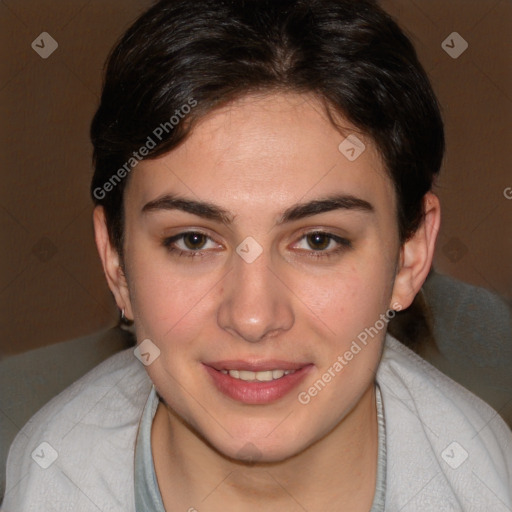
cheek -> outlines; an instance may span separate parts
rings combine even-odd
[[[304,279],[301,287],[303,301],[324,323],[331,333],[342,345],[359,334],[362,330],[374,324],[381,314],[386,312],[392,290],[392,281],[390,272],[382,263],[374,260],[371,264],[366,265],[362,259],[358,264],[353,264],[342,270],[334,271],[327,276],[316,279]]]
[[[211,307],[209,296],[214,294],[217,280],[213,275],[194,276],[191,272],[184,273],[177,270],[173,271],[170,264],[163,262],[155,262],[155,257],[151,258],[141,254],[134,254],[130,271],[130,290],[137,334],[138,339],[149,338],[161,348],[169,349],[169,344],[165,341],[172,338],[174,346],[194,339],[194,335],[203,323],[201,319],[208,314]]]

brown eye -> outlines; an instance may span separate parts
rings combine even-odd
[[[199,261],[213,256],[213,253],[217,253],[223,249],[222,245],[218,244],[208,235],[199,231],[187,231],[165,239],[161,241],[162,245],[171,256],[176,258],[187,257]]]
[[[208,237],[201,233],[191,232],[183,235],[183,242],[188,249],[193,250],[198,250],[204,247],[207,241]]]
[[[348,250],[352,250],[352,243],[348,239],[340,237],[328,232],[320,231],[312,231],[301,236],[299,243],[295,245],[295,248],[299,250],[305,257],[310,258],[316,261],[324,260],[325,261],[329,258],[340,257]]]
[[[312,233],[307,235],[307,241],[310,247],[314,250],[322,250],[326,249],[329,245],[332,239],[332,237],[325,233],[318,232],[316,233]]]

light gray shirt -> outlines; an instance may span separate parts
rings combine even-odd
[[[135,454],[135,496],[136,512],[166,512],[163,504],[156,477],[153,461],[151,446],[151,427],[159,402],[159,398],[154,385],[143,412],[137,438]],[[376,386],[376,397],[378,428],[378,456],[376,485],[373,503],[370,512],[385,512],[386,464],[386,438],[382,399],[379,386]]]
[[[512,511],[512,433],[498,413],[480,399],[439,371],[388,334],[376,378],[380,390],[385,420],[386,469],[385,504],[388,512],[453,512]],[[4,511],[40,512],[44,510],[55,512],[135,512],[135,449],[142,416],[152,390],[152,383],[144,366],[130,348],[107,359],[46,404],[21,430],[11,446],[7,462],[6,492],[2,506]],[[156,409],[153,400],[148,406],[151,419]]]

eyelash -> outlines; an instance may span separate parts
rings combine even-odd
[[[347,250],[352,248],[352,244],[349,240],[321,230],[315,230],[310,232],[305,233],[300,237],[299,241],[301,241],[312,235],[324,235],[331,241],[337,242],[338,246],[334,249],[329,251],[321,250],[300,250],[307,253],[307,257],[317,260],[323,258],[327,259],[337,255]],[[187,231],[171,237],[167,238],[162,241],[162,245],[168,250],[168,252],[178,257],[199,258],[207,257],[204,251],[198,250],[197,251],[191,250],[184,251],[184,250],[174,247],[173,244],[179,240],[183,240],[185,236],[192,234],[204,236],[209,240],[213,239],[206,234],[199,231]]]
[[[332,241],[336,243],[337,247],[329,251],[323,250],[304,250],[308,257],[316,260],[321,259],[325,259],[333,257],[339,255],[347,250],[352,248],[352,244],[349,240],[321,230],[316,230],[318,231],[313,231],[303,234],[299,240],[301,241],[312,235],[317,235],[317,234],[326,236],[330,243]]]
[[[205,237],[209,240],[213,240],[207,235],[199,231],[189,231],[178,234],[172,237],[167,238],[163,240],[163,245],[170,253],[175,255],[179,257],[188,257],[190,258],[205,257],[205,253],[199,250],[195,251],[191,250],[185,251],[175,247],[172,245],[177,241],[182,240],[186,236],[191,234],[200,235]]]

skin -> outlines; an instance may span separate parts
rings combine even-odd
[[[440,221],[439,201],[431,192],[424,197],[425,220],[414,236],[403,245],[399,243],[395,191],[373,142],[341,118],[344,136],[331,124],[319,102],[312,96],[275,93],[246,97],[203,118],[183,145],[160,158],[139,163],[125,189],[125,270],[109,240],[101,206],[94,211],[96,240],[109,285],[119,306],[134,320],[138,342],[149,338],[162,353],[146,370],[164,401],[159,405],[152,428],[152,446],[156,473],[166,510],[248,510],[369,511],[374,495],[378,444],[374,381],[383,346],[384,328],[306,406],[298,401],[297,394],[313,385],[362,332],[390,308],[406,309],[428,275]],[[217,391],[202,363],[228,359],[257,360],[272,358],[313,364],[305,380],[297,389],[271,404],[257,405],[239,403]],[[282,214],[294,205],[322,199],[335,194],[351,195],[372,204],[373,211],[350,208],[337,209],[279,224]],[[229,212],[230,225],[183,211],[155,208],[143,212],[144,206],[168,194],[213,204]],[[201,256],[178,256],[163,245],[163,240],[186,231],[199,231],[211,238],[179,239],[174,246],[191,254],[198,246]],[[337,148],[350,132],[365,142],[366,150],[352,163]],[[249,235],[257,241],[263,253],[249,264],[235,252],[238,245]],[[319,230],[350,240],[350,247],[323,238],[305,237]],[[246,462],[247,451],[257,458],[257,463]]]

